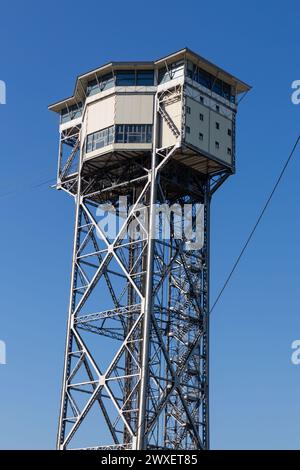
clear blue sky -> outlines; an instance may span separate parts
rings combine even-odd
[[[214,298],[242,245],[300,129],[300,107],[290,104],[291,82],[300,78],[299,36],[300,26],[300,5],[297,1],[269,2],[253,1],[243,5],[238,1],[202,1],[102,2],[91,0],[86,3],[53,0],[49,2],[3,0],[1,4],[0,53],[0,79],[7,83],[7,106],[0,106],[1,164],[0,200],[1,226],[0,338],[7,343],[8,364],[0,367],[0,448],[54,448],[57,424],[68,297],[73,225],[73,202],[66,194],[46,188],[27,189],[38,183],[55,177],[58,139],[56,117],[47,111],[47,105],[72,93],[76,76],[110,60],[150,60],[187,46],[251,84],[253,89],[241,104],[238,119],[237,172],[214,197],[212,215],[212,298]],[[299,193],[300,151],[299,149],[266,216],[221,301],[212,315],[211,336],[211,443],[213,448],[300,448],[300,368],[290,364],[291,342],[300,338],[300,309],[299,282],[300,250]]]

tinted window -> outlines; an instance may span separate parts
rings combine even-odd
[[[141,85],[148,86],[154,85],[154,71],[150,70],[152,71],[138,71],[137,74],[137,85]]]
[[[116,74],[116,85],[119,86],[134,86],[135,84],[135,71],[117,71]]]

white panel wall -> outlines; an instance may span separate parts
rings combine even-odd
[[[139,94],[131,94],[133,93],[125,95],[116,95],[115,120],[115,124],[153,124],[153,107],[154,99],[153,95]]]
[[[232,155],[228,155],[228,149],[232,150],[233,145],[232,142],[232,137],[228,135],[228,129],[232,130],[232,122],[218,113],[214,111],[210,111],[211,116],[210,119],[210,140],[209,153],[215,156],[221,160],[227,163],[232,164]],[[219,148],[217,147],[216,142],[220,143],[219,144]],[[216,124],[218,124],[219,129],[218,130]]]
[[[186,100],[186,127],[189,127],[190,132],[186,132],[185,138],[186,142],[203,151],[229,164],[232,164],[232,155],[229,155],[228,150],[229,148],[232,154],[233,145],[232,136],[233,135],[232,120],[225,116],[221,108],[221,112],[216,112],[214,103],[211,103],[211,107],[206,106],[191,98],[187,97]],[[228,130],[232,131],[230,137]],[[190,109],[190,113],[187,112],[188,108]]]
[[[92,103],[88,105],[85,118],[86,134],[89,134],[108,127],[114,124],[115,106],[115,96],[113,95]]]
[[[194,146],[208,153],[210,146],[210,112],[209,108],[201,104],[190,98],[186,98],[186,127],[189,127],[190,131],[189,135],[186,130],[186,136],[185,138],[186,142],[190,143]],[[190,114],[187,113],[187,107],[191,108],[190,109]],[[203,140],[200,140],[200,132],[203,136]],[[203,120],[199,119],[201,114],[203,116]]]

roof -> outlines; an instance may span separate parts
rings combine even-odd
[[[55,103],[49,106],[49,110],[56,112],[60,112],[64,108],[78,103],[84,99],[85,95],[85,91],[88,83],[99,74],[104,74],[116,69],[124,69],[132,68],[147,69],[170,63],[185,58],[189,59],[201,68],[217,77],[235,88],[237,94],[249,91],[252,88],[244,82],[219,67],[188,48],[185,48],[154,61],[141,61],[119,62],[111,62],[78,76],[76,82],[74,92],[72,96]]]

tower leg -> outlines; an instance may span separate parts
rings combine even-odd
[[[155,132],[154,137],[150,177],[149,219],[148,222],[148,239],[146,265],[145,290],[145,298],[143,304],[144,313],[143,316],[142,356],[140,394],[137,440],[137,449],[140,450],[147,448],[146,434],[147,422],[147,405],[149,390],[149,347],[152,324],[153,306],[153,281],[154,259],[154,251],[156,224],[156,214],[155,210],[157,187],[157,170],[156,166],[157,160],[156,152],[157,142],[157,132]],[[155,104],[154,117],[154,129],[157,129],[156,123],[157,119],[157,104]]]
[[[57,444],[56,446],[58,450],[63,448],[63,444],[65,432],[65,420],[67,404],[67,383],[70,373],[72,344],[74,340],[71,325],[72,327],[72,316],[75,308],[76,298],[75,290],[77,285],[78,268],[76,264],[76,258],[79,247],[80,239],[80,234],[79,227],[82,216],[82,210],[80,201],[81,199],[81,177],[79,176],[77,183],[77,194],[75,200],[76,205],[75,214],[74,236],[72,260],[71,280],[70,293],[68,317],[67,324],[66,343],[65,348],[64,365],[62,385],[61,399],[58,430],[57,437]],[[81,160],[80,158],[79,167],[79,174],[81,167]]]
[[[155,139],[152,154],[143,155],[139,158],[129,158],[125,166],[123,154],[108,177],[106,167],[90,171],[87,179],[83,168],[73,186],[77,184],[76,213],[70,299],[58,439],[57,448],[130,449],[207,449],[209,445],[208,387],[209,369],[209,226],[210,178],[193,173],[193,186],[189,185],[190,178],[172,158],[177,146],[159,149]],[[203,245],[191,249],[186,235],[180,238],[176,236],[178,227],[184,225],[186,204],[191,208],[191,218],[194,222],[197,207],[201,205],[203,212]],[[119,198],[129,196],[124,214],[115,213],[118,224],[115,233],[106,234],[103,225],[98,223],[100,206],[108,218],[112,215]],[[171,236],[156,236],[157,222],[157,205],[163,210],[176,204],[176,210],[166,211]],[[139,219],[142,204],[149,216],[148,224],[139,223],[141,235],[136,239],[127,237],[128,227]],[[154,129],[159,127],[157,111]]]

